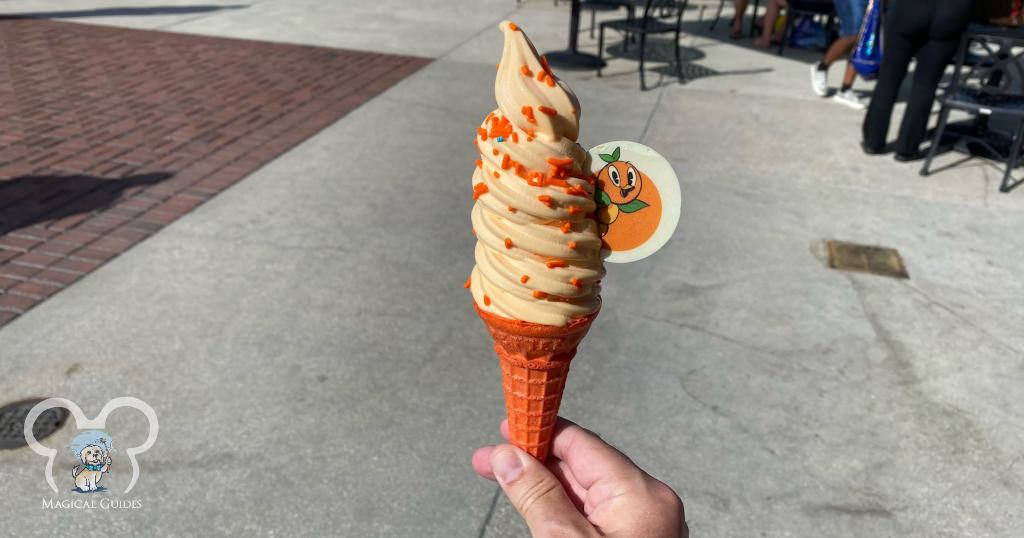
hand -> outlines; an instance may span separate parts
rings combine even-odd
[[[473,469],[482,477],[497,481],[513,505],[525,520],[534,538],[561,536],[594,536],[668,538],[689,537],[682,501],[670,487],[645,473],[623,454],[603,441],[593,433],[567,420],[559,418],[548,463],[544,465],[517,447],[507,444],[482,447],[472,455]],[[501,423],[502,436],[508,437],[507,420]]]

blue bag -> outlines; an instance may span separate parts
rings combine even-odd
[[[794,20],[794,24],[789,43],[792,47],[813,49],[814,48],[824,48],[827,44],[827,35],[824,27],[813,20],[813,17],[806,15],[801,15],[799,18]]]
[[[881,2],[877,0],[870,0],[862,25],[857,43],[852,53],[850,60],[856,71],[866,80],[874,79],[879,72],[882,56],[881,23]]]

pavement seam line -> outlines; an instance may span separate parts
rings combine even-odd
[[[477,534],[478,538],[482,538],[485,536],[487,529],[495,511],[497,502],[500,494],[501,494],[501,486],[495,486],[495,491],[492,497],[490,505],[485,517]]]

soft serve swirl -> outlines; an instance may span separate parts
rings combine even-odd
[[[478,130],[475,141],[480,154],[472,181],[475,201],[471,218],[477,241],[475,253],[476,265],[467,283],[479,308],[510,319],[557,326],[566,325],[571,319],[595,312],[600,307],[600,279],[605,275],[600,253],[601,245],[595,222],[594,179],[589,170],[589,155],[577,143],[580,109],[576,95],[556,77],[522,31],[513,23],[504,20],[499,26],[504,35],[504,48],[495,84],[498,108],[489,114]]]

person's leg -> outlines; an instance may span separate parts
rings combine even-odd
[[[913,26],[908,25],[913,19],[909,17],[897,17],[895,13],[890,15],[885,26],[885,52],[882,57],[878,78],[862,128],[863,144],[866,151],[873,153],[881,152],[885,144],[892,112],[899,90],[907,71],[909,63],[918,47]],[[900,6],[909,2],[895,2],[891,11],[896,12]]]
[[[761,48],[770,48],[775,22],[783,8],[787,6],[786,0],[769,0],[766,7],[766,12],[764,17],[761,35],[756,42],[756,45]]]
[[[946,67],[956,51],[967,22],[970,8],[970,0],[947,0],[934,5],[928,31],[928,39],[916,54],[916,62],[911,93],[897,140],[896,153],[905,157],[918,155],[935,98],[936,89]]]
[[[850,54],[857,42],[857,35],[838,37],[828,49],[818,65],[822,69],[826,69],[836,61],[846,57]]]
[[[734,10],[735,14],[732,26],[731,35],[732,39],[740,39],[742,36],[742,30],[743,18],[748,5],[748,0],[734,0]]]
[[[896,153],[903,156],[913,156],[919,153],[920,146],[925,134],[937,87],[948,64],[959,44],[957,40],[928,40],[917,53],[911,93],[901,125],[896,146]]]

